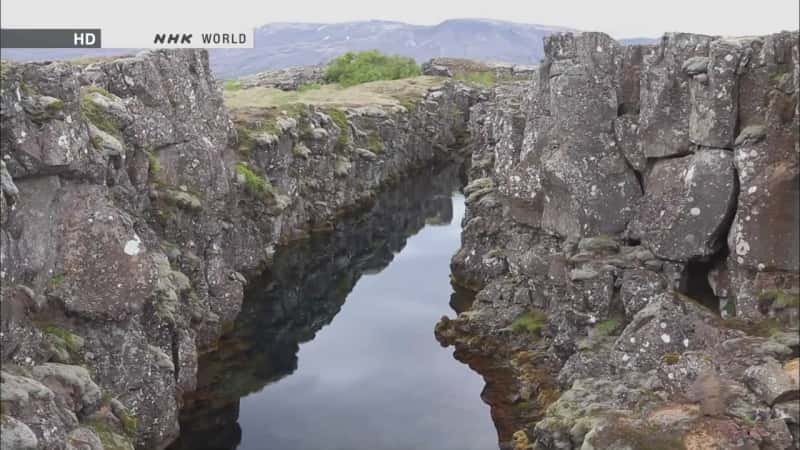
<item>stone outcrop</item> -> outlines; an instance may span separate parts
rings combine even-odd
[[[423,75],[425,75],[460,78],[478,74],[488,74],[497,79],[507,81],[517,79],[530,79],[535,72],[536,66],[504,63],[486,63],[476,60],[461,58],[437,57],[424,62],[421,67]]]
[[[799,399],[795,374],[800,310],[798,184],[800,180],[798,33],[785,32],[763,37],[727,38],[679,33],[666,35],[657,45],[623,46],[601,33],[557,34],[545,39],[546,58],[531,81],[500,83],[488,100],[473,107],[470,117],[472,154],[461,248],[451,261],[455,282],[478,292],[472,310],[441,321],[436,330],[441,343],[455,345],[457,357],[493,380],[503,378],[503,400],[489,404],[504,411],[495,417],[503,446],[516,449],[719,448],[799,448],[800,427],[787,405]]]
[[[401,106],[327,109],[306,106],[283,109],[252,108],[233,119],[224,106],[221,90],[210,72],[205,51],[154,51],[81,67],[62,62],[17,64],[3,62],[0,119],[2,130],[2,164],[0,168],[0,230],[2,273],[0,352],[2,363],[3,445],[38,448],[74,448],[81,442],[101,442],[105,448],[163,448],[177,436],[182,393],[196,389],[197,356],[211,348],[239,314],[244,284],[271,264],[276,245],[328,226],[342,214],[372,200],[378,190],[415,169],[452,156],[465,140],[469,109],[479,97],[478,91],[453,81]]]
[[[275,88],[287,91],[292,91],[296,90],[302,86],[312,84],[320,84],[324,82],[326,66],[321,65],[292,67],[261,72],[253,75],[244,76],[234,82],[243,88],[262,87]]]

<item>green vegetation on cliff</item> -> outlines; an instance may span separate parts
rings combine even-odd
[[[332,109],[327,112],[339,129],[340,133],[337,140],[336,150],[339,151],[343,150],[349,142],[349,127],[346,115],[343,111],[336,109]]]
[[[490,87],[497,83],[497,79],[496,74],[492,71],[475,71],[471,72],[459,73],[454,76],[456,79],[470,83],[486,87]]]
[[[357,53],[349,52],[334,59],[326,68],[325,79],[327,83],[337,83],[343,86],[351,86],[367,82],[381,80],[394,80],[418,76],[422,73],[420,68],[412,58],[384,54],[376,50],[370,50]]]
[[[236,171],[237,175],[243,178],[245,187],[251,194],[258,195],[264,194],[272,190],[272,186],[267,179],[257,174],[244,162],[239,162],[236,166]]]

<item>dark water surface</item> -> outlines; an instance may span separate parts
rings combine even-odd
[[[187,396],[181,419],[182,437],[173,449],[320,450],[396,449],[401,450],[483,450],[497,448],[497,434],[492,423],[488,406],[479,399],[484,383],[480,376],[452,357],[452,349],[441,348],[433,336],[434,325],[441,316],[452,313],[449,259],[458,248],[464,207],[456,167],[415,178],[379,195],[375,205],[338,225],[333,232],[291,246],[279,252],[271,271],[247,290],[244,307],[232,333],[223,339],[218,350],[200,359],[198,391]],[[463,307],[460,296],[453,296],[454,307]]]

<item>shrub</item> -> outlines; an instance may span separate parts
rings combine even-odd
[[[338,83],[345,87],[377,80],[393,80],[421,75],[421,69],[412,58],[393,55],[386,55],[376,50],[369,50],[356,53],[349,52],[334,59],[326,68],[325,81],[329,83]]]

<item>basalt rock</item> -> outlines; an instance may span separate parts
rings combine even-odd
[[[241,87],[262,87],[275,88],[287,91],[294,91],[304,85],[323,83],[325,74],[325,65],[315,65],[311,66],[291,67],[287,68],[267,71],[243,77],[238,81]]]
[[[689,156],[666,159],[655,163],[645,183],[645,195],[631,225],[632,235],[640,239],[658,257],[674,261],[687,261],[693,258],[705,258],[716,253],[724,246],[726,232],[732,218],[737,194],[737,184],[732,152],[725,150],[713,150],[707,149]]]
[[[459,360],[490,355],[481,367],[508,368],[511,379],[504,396],[534,398],[523,386],[532,377],[540,381],[535,412],[528,401],[503,414],[517,431],[501,435],[501,445],[524,449],[713,448],[797,448],[798,424],[789,402],[796,397],[796,340],[788,339],[800,328],[798,254],[798,81],[800,74],[796,31],[762,37],[726,38],[678,33],[666,35],[656,46],[622,46],[599,33],[558,34],[545,39],[546,59],[530,82],[501,83],[471,114],[472,156],[461,248],[452,261],[454,279],[478,291],[472,309],[439,323],[436,334],[442,343],[455,345]],[[521,366],[515,352],[524,347],[548,364],[546,374]],[[510,427],[501,418],[497,427]]]

